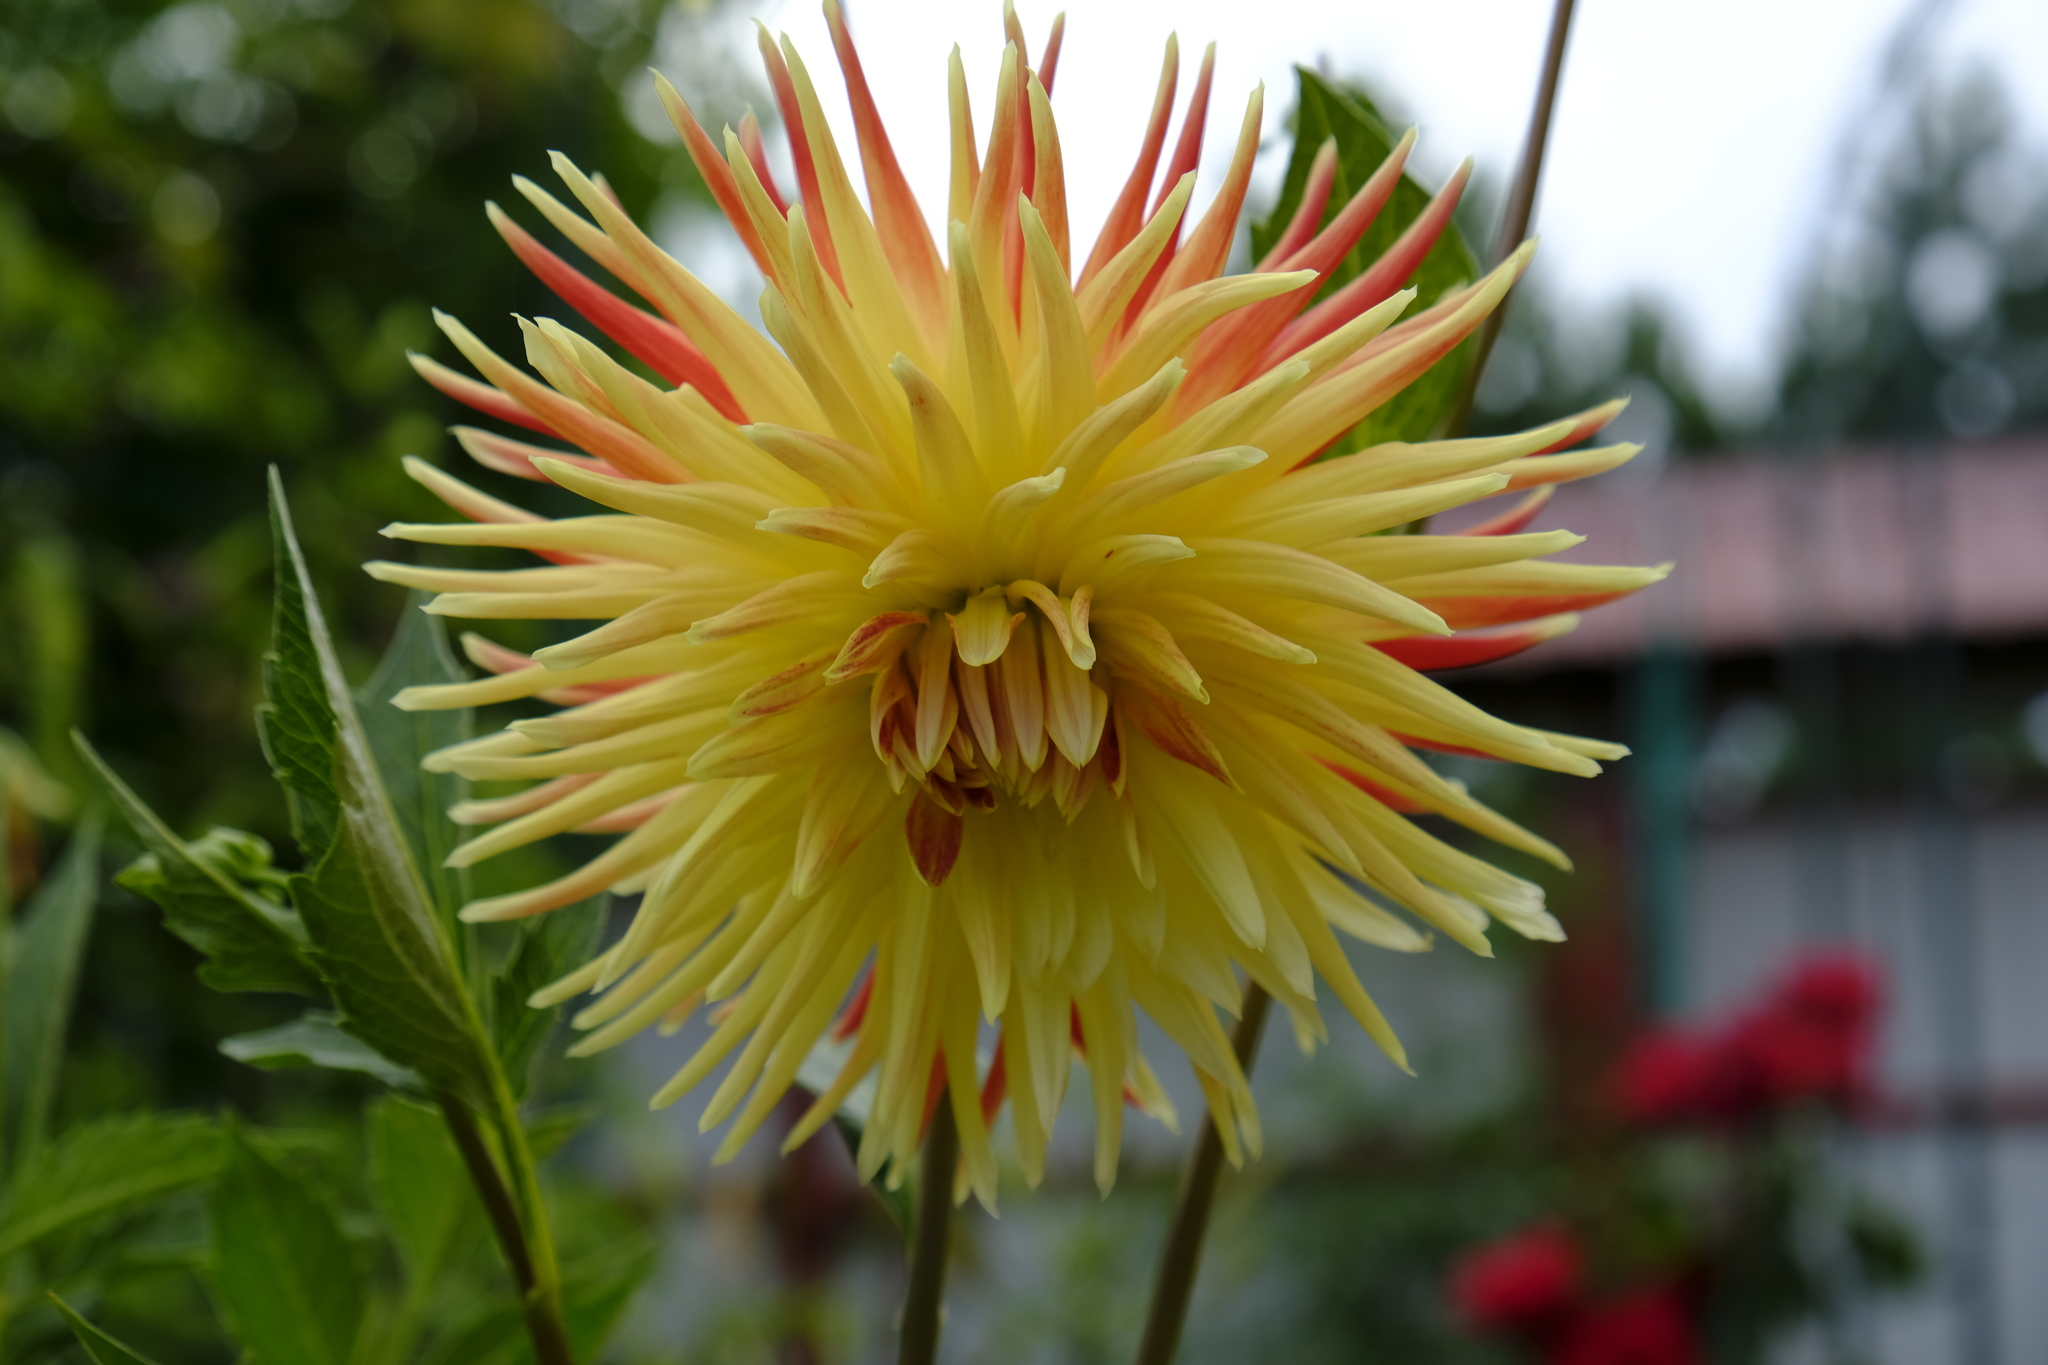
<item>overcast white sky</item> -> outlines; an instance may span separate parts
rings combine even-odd
[[[1788,286],[1811,252],[1826,172],[1845,124],[1874,86],[1880,50],[1910,0],[1718,0],[1710,5],[1648,0],[1580,0],[1537,218],[1544,267],[1557,287],[1601,303],[1644,289],[1673,301],[1712,377],[1733,391],[1768,375]],[[1183,101],[1204,43],[1220,45],[1203,180],[1214,186],[1251,87],[1266,82],[1270,177],[1285,150],[1284,119],[1297,60],[1362,77],[1403,104],[1422,130],[1416,164],[1432,182],[1468,154],[1504,181],[1522,141],[1550,10],[1548,0],[1186,0],[1168,7],[1114,0],[1067,0],[1067,38],[1054,89],[1077,235],[1087,241],[1128,171],[1152,96],[1164,34],[1177,28],[1183,49]],[[843,0],[898,153],[928,207],[943,204],[946,169],[945,55],[961,44],[983,135],[1002,41],[999,0]],[[1979,58],[2004,72],[2030,141],[2048,144],[2048,11],[2041,0],[1954,0],[1934,39],[1937,69]],[[815,0],[766,0],[754,12],[792,35],[838,118],[843,114],[829,43]],[[1033,50],[1041,44],[1055,5],[1034,0],[1019,7]]]

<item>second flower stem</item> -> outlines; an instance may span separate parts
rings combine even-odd
[[[1576,0],[1555,0],[1544,59],[1523,151],[1488,265],[1498,265],[1526,238],[1531,223]],[[1510,300],[1504,298],[1486,319],[1442,435],[1450,439],[1462,436],[1469,424],[1479,382],[1506,317]]]
[[[960,1148],[949,1094],[942,1094],[923,1146],[909,1264],[909,1278],[900,1332],[899,1365],[932,1365],[936,1358],[950,1241],[953,1182]]]
[[[1205,1235],[1223,1162],[1222,1142],[1213,1117],[1204,1122],[1185,1171],[1173,1211],[1137,1358],[1138,1365],[1170,1365],[1182,1335],[1199,1267]],[[1232,1044],[1241,1068],[1248,1077],[1270,1004],[1270,996],[1254,982],[1247,987]]]

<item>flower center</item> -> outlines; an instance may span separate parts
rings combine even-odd
[[[870,654],[881,663],[871,689],[870,734],[895,790],[915,782],[934,810],[924,817],[959,819],[968,809],[993,810],[1001,797],[1031,807],[1050,796],[1069,820],[1077,815],[1101,782],[1121,794],[1124,774],[1110,693],[1093,679],[1097,652],[1089,630],[1092,594],[1086,587],[1064,599],[1038,583],[1019,583],[976,591],[957,612],[888,612],[864,625],[848,642],[835,669],[848,676],[849,657]]]

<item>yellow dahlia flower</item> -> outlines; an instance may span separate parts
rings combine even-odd
[[[841,16],[826,0],[869,192],[864,208],[794,48],[760,39],[793,149],[798,195],[775,185],[752,124],[714,143],[672,86],[658,88],[699,172],[766,277],[763,337],[643,234],[600,183],[555,156],[582,214],[523,179],[518,189],[561,233],[653,307],[649,313],[596,286],[492,207],[499,232],[563,299],[669,383],[653,384],[558,323],[520,320],[536,381],[447,317],[441,325],[487,383],[417,360],[428,380],[493,417],[550,433],[576,452],[458,428],[461,444],[484,466],[562,485],[605,511],[546,521],[413,460],[412,473],[474,524],[391,526],[406,541],[527,549],[548,566],[482,573],[376,563],[376,576],[441,593],[428,610],[455,617],[599,621],[593,630],[526,657],[471,635],[465,649],[493,677],[404,693],[405,708],[460,707],[536,696],[563,709],[436,755],[432,767],[530,788],[457,808],[458,820],[493,825],[450,859],[462,865],[565,830],[621,832],[611,849],[561,881],[467,906],[471,921],[537,915],[608,888],[645,894],[623,940],[538,999],[599,992],[576,1019],[590,1052],[713,1003],[711,1037],[654,1099],[668,1103],[734,1058],[703,1119],[732,1122],[721,1156],[754,1131],[828,1032],[851,1050],[790,1141],[800,1141],[873,1076],[861,1171],[906,1167],[942,1093],[959,1123],[968,1185],[994,1198],[990,1121],[1007,1096],[1025,1173],[1034,1181],[1078,1051],[1096,1098],[1098,1181],[1113,1178],[1124,1097],[1171,1121],[1170,1106],[1137,1046],[1140,1009],[1188,1055],[1233,1162],[1260,1143],[1254,1104],[1217,1013],[1237,1011],[1246,976],[1286,1007],[1303,1047],[1327,1037],[1318,992],[1334,995],[1398,1063],[1402,1048],[1352,971],[1337,932],[1400,951],[1429,942],[1394,906],[1480,954],[1489,916],[1532,938],[1560,937],[1538,888],[1446,843],[1408,817],[1426,811],[1564,866],[1560,852],[1481,805],[1412,750],[1470,753],[1584,775],[1621,749],[1496,720],[1416,671],[1499,656],[1571,627],[1569,615],[1662,575],[1544,561],[1578,537],[1523,533],[1533,501],[1473,535],[1373,535],[1475,499],[1611,468],[1632,446],[1555,455],[1600,429],[1619,404],[1514,437],[1379,446],[1315,464],[1316,456],[1472,333],[1527,264],[1529,249],[1411,318],[1405,282],[1448,220],[1462,171],[1378,264],[1313,308],[1317,281],[1349,252],[1397,184],[1413,135],[1324,227],[1335,157],[1326,147],[1296,221],[1254,271],[1223,275],[1261,131],[1261,94],[1252,95],[1225,181],[1199,223],[1185,225],[1211,74],[1206,61],[1157,198],[1147,210],[1176,84],[1172,42],[1135,170],[1077,272],[1050,91],[1059,33],[1034,71],[1015,23],[979,149],[957,50],[951,66],[951,226],[940,251],[893,155]],[[977,1059],[983,1018],[1000,1028],[989,1060]]]

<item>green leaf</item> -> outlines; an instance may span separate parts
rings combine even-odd
[[[411,1070],[395,1065],[367,1044],[342,1029],[336,1016],[327,1011],[310,1011],[299,1019],[265,1030],[232,1036],[219,1042],[219,1050],[228,1057],[265,1070],[307,1066],[364,1073],[395,1087],[419,1088],[420,1080]]]
[[[544,1161],[553,1155],[596,1118],[596,1110],[588,1104],[573,1103],[549,1107],[529,1114],[524,1122],[528,1144],[537,1162]]]
[[[344,1027],[389,1059],[418,1073],[429,1085],[474,1097],[488,1109],[494,1086],[482,1025],[460,981],[444,925],[439,921],[385,789],[332,648],[274,469],[271,509],[278,556],[273,647],[265,659],[266,702],[260,711],[261,735],[275,773],[288,792],[295,832],[312,871],[293,878],[292,889]]]
[[[594,952],[609,917],[610,897],[602,894],[580,904],[522,920],[517,929],[518,936],[504,966],[491,983],[494,1044],[502,1068],[516,1096],[523,1097],[529,1087],[534,1057],[561,1013],[561,1006],[538,1010],[527,1002],[534,992],[585,962]]]
[[[369,1113],[369,1180],[371,1191],[410,1275],[416,1279],[431,1275],[444,1260],[451,1242],[476,1204],[466,1169],[439,1110],[389,1095],[372,1106]]]
[[[418,592],[411,595],[393,638],[373,676],[354,696],[366,737],[400,828],[406,833],[414,860],[445,923],[456,926],[455,914],[470,897],[467,870],[444,867],[447,856],[466,837],[446,811],[466,795],[466,782],[455,774],[426,772],[420,763],[427,754],[472,737],[471,710],[404,711],[391,704],[394,697],[408,687],[464,682],[468,679],[448,643],[443,620],[422,610],[431,595]]]
[[[652,1271],[659,1258],[659,1246],[650,1240],[634,1239],[608,1247],[565,1268],[563,1280],[564,1325],[576,1360],[595,1360],[632,1296]],[[507,1304],[495,1307],[460,1332],[432,1357],[436,1365],[535,1365],[535,1359],[518,1306]]]
[[[82,753],[148,852],[114,878],[120,886],[159,905],[166,928],[207,958],[196,971],[199,981],[217,991],[288,992],[319,998],[326,994],[307,952],[308,937],[297,913],[280,902],[288,879],[272,869],[270,845],[253,834],[217,828],[190,844],[177,836],[114,772],[82,737],[74,737]]]
[[[899,1234],[908,1238],[914,1229],[915,1195],[913,1184],[907,1180],[892,1185],[886,1177],[878,1176],[868,1182],[868,1189]],[[863,1134],[863,1127],[850,1121],[842,1111],[834,1116],[833,1125],[846,1147],[849,1158],[857,1158]]]
[[[634,1294],[658,1263],[660,1247],[650,1239],[625,1241],[567,1267],[564,1274],[564,1321],[574,1354],[580,1360],[595,1360]],[[531,1360],[530,1348],[523,1358]]]
[[[78,1230],[136,1210],[171,1195],[213,1180],[220,1170],[224,1150],[220,1126],[205,1116],[150,1113],[88,1121],[69,1128],[60,1139],[42,1148],[19,1172],[0,1220],[0,1261],[57,1234]]]
[[[47,1296],[69,1324],[81,1345],[95,1365],[156,1365],[155,1361],[132,1349],[87,1321],[53,1291]]]
[[[17,1170],[32,1157],[46,1137],[80,965],[98,902],[101,822],[95,814],[79,824],[61,862],[28,904],[17,927],[10,926],[5,1001],[5,1115],[7,1164]]]
[[[853,1040],[838,1040],[829,1035],[815,1043],[799,1069],[795,1084],[815,1096],[827,1092],[840,1074],[854,1047]],[[833,1124],[852,1155],[858,1153],[877,1090],[878,1077],[872,1073],[853,1087],[833,1117]],[[890,1189],[885,1181],[870,1181],[870,1188],[897,1230],[907,1236],[912,1228],[914,1210],[913,1191],[907,1182]]]
[[[227,1164],[212,1203],[215,1242],[212,1281],[222,1315],[240,1343],[266,1365],[347,1365],[364,1315],[365,1293],[362,1276],[332,1210],[320,1195],[258,1151],[238,1128],[231,1132]]]
[[[1294,147],[1279,199],[1269,217],[1251,227],[1252,256],[1261,259],[1286,229],[1300,205],[1312,163],[1323,142],[1335,137],[1338,155],[1335,179],[1322,221],[1326,225],[1383,162],[1398,142],[1363,93],[1338,87],[1308,68],[1299,67]],[[1331,453],[1354,451],[1382,441],[1429,439],[1448,413],[1471,358],[1472,344],[1461,345],[1339,441]],[[1340,288],[1376,261],[1424,209],[1433,194],[1406,172],[1390,198],[1360,240],[1319,286],[1318,299]],[[1451,288],[1479,277],[1479,264],[1455,222],[1449,222],[1412,280],[1419,292],[1410,315],[1429,307]]]

